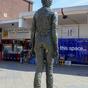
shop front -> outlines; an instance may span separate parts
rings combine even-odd
[[[20,60],[21,54],[22,51],[26,51],[26,54],[28,52],[31,47],[30,34],[29,30],[16,27],[17,28],[4,28],[2,31],[2,35],[1,42],[2,46],[0,45],[1,48],[0,49],[1,49],[3,45],[2,53],[3,51],[3,60],[8,60],[12,61],[10,60],[19,61]]]

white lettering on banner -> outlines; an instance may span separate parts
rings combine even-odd
[[[60,50],[68,50],[68,47],[62,46],[60,46]]]
[[[69,47],[69,50],[74,51],[83,51],[83,47]]]
[[[72,47],[60,46],[60,50],[63,50],[68,51],[66,50],[75,51],[87,51],[87,49],[85,49],[82,47]]]

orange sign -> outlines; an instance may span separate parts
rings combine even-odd
[[[4,38],[8,37],[8,32],[6,31],[3,32],[3,37],[6,37]]]

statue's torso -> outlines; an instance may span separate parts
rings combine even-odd
[[[36,27],[36,33],[38,33],[38,35],[44,35],[45,34],[46,35],[47,34],[50,29],[51,31],[51,25],[52,19],[51,18],[53,14],[53,13],[50,9],[44,8],[42,8],[38,10],[35,15]]]
[[[50,9],[44,8],[42,8],[40,9],[36,12],[34,16],[35,18],[36,27],[35,40],[35,44],[38,49],[38,46],[41,46],[42,43],[45,47],[50,46],[51,46],[50,33],[52,30],[51,26],[52,28],[52,23],[51,25],[52,21],[52,17],[54,14]]]

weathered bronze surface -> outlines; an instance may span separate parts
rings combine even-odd
[[[41,88],[41,79],[42,73],[44,69],[44,65],[46,68],[46,80],[47,88],[53,88],[53,59],[57,52],[55,51],[57,51],[56,46],[57,46],[56,43],[56,36],[55,25],[56,27],[55,23],[56,19],[54,12],[51,11],[50,7],[52,3],[52,0],[41,0],[43,7],[41,8],[37,11],[36,12],[34,15],[33,19],[32,28],[31,38],[32,42],[32,50],[34,50],[36,55],[36,61],[37,67],[34,80],[34,88]]]

